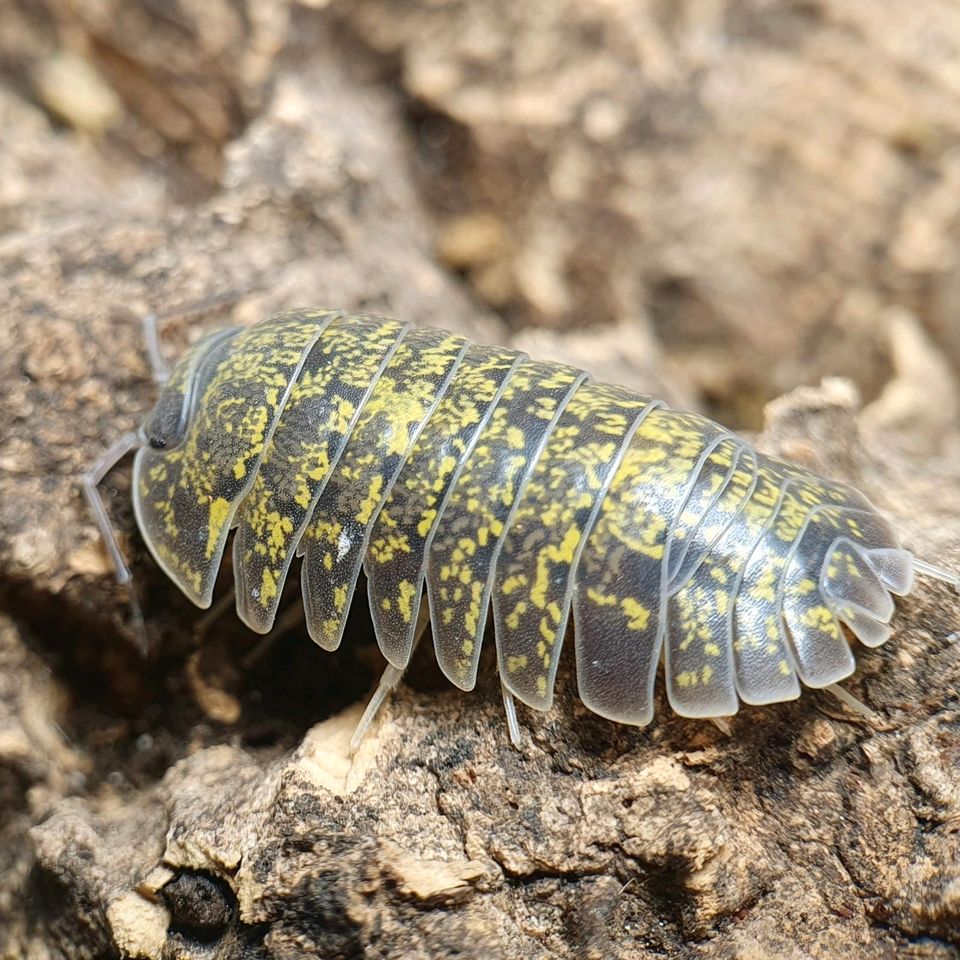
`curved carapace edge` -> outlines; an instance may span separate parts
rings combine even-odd
[[[511,734],[516,735],[513,696],[541,711],[550,708],[559,653],[572,614],[579,695],[592,712],[640,726],[652,720],[656,674],[663,661],[669,704],[684,717],[722,717],[735,713],[740,702],[762,704],[796,698],[802,686],[829,687],[851,674],[856,666],[843,627],[868,647],[889,639],[894,595],[910,592],[915,570],[958,582],[900,548],[895,532],[859,492],[753,450],[744,440],[700,415],[672,410],[651,397],[595,382],[582,371],[501,348],[482,347],[443,330],[419,329],[392,319],[301,309],[207,338],[180,360],[140,434],[119,452],[135,447],[134,508],[144,540],[165,572],[197,606],[208,607],[231,528],[238,614],[254,631],[269,633],[292,559],[299,554],[308,631],[324,649],[336,650],[362,565],[378,642],[390,665],[375,703],[401,675],[429,616],[438,663],[454,685],[471,690],[490,608]],[[86,479],[100,480],[103,462]]]

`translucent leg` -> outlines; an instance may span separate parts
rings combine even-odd
[[[403,675],[403,671],[389,664],[381,677],[380,681],[357,726],[351,739],[350,747],[353,752],[358,749],[378,711],[400,681]]]
[[[732,727],[729,718],[723,717],[709,717],[710,722],[726,736],[732,736]]]
[[[518,721],[515,701],[512,694],[505,685],[501,683],[501,689],[511,743],[514,747],[519,749],[521,745],[521,729]]]
[[[388,664],[380,679],[377,687],[361,718],[351,739],[351,750],[356,751],[359,747],[378,711],[400,681],[405,671]],[[419,610],[411,655],[418,645],[429,622],[429,604],[422,602]]]
[[[186,317],[203,313],[236,303],[257,291],[260,287],[251,287],[241,291],[233,291],[218,295],[159,314],[151,312],[143,316],[142,325],[144,344],[153,379],[158,386],[163,386],[169,379],[172,368],[164,357],[160,347],[158,327],[161,320]]]
[[[235,591],[232,585],[226,594],[219,600],[194,623],[194,637],[199,640],[203,639],[209,629],[226,611],[234,601]]]
[[[243,669],[250,669],[264,657],[277,641],[305,620],[305,612],[302,604],[298,598],[284,611],[279,616],[274,626],[246,655],[241,662]],[[221,605],[228,606],[234,600],[235,592],[231,587],[229,594],[213,609],[219,609]]]
[[[960,590],[960,575],[952,573],[936,566],[914,557],[913,564],[916,573],[945,582]]]
[[[157,327],[159,319],[158,314],[150,312],[144,316],[142,322],[142,331],[145,348],[153,379],[157,386],[162,386],[166,384],[170,376],[171,368],[161,352]]]
[[[830,693],[851,710],[864,718],[873,720],[878,719],[877,714],[861,701],[846,690],[837,684],[832,684],[822,689]]]
[[[127,589],[132,623],[142,655],[149,653],[149,644],[143,615],[133,587],[131,573],[122,555],[117,538],[99,491],[99,484],[109,472],[124,456],[143,445],[142,437],[134,431],[123,435],[106,450],[83,476],[82,485],[84,494],[93,512],[102,539],[115,570],[116,580]]]

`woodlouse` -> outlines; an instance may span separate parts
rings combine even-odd
[[[437,660],[448,678],[464,691],[473,688],[490,602],[510,736],[519,737],[513,697],[541,711],[550,707],[561,644],[572,609],[579,695],[590,710],[615,721],[644,726],[653,716],[655,679],[662,659],[670,707],[682,716],[720,718],[737,712],[739,702],[763,704],[794,699],[805,686],[829,689],[856,669],[841,623],[868,648],[888,640],[895,595],[909,593],[916,571],[957,584],[957,578],[913,557],[865,497],[851,488],[759,452],[715,422],[626,389],[594,382],[582,371],[386,318],[304,309],[208,336],[181,358],[141,430],[118,441],[88,474],[84,484],[122,581],[130,580],[95,487],[118,458],[136,448],[133,497],[138,526],[157,563],[197,606],[208,607],[231,528],[237,613],[256,632],[270,632],[291,560],[299,553],[308,633],[325,650],[337,649],[361,566],[365,569],[376,637],[389,666],[367,714],[367,720],[405,668],[429,614]]]

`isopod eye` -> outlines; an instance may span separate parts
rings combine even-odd
[[[175,367],[152,410],[143,423],[142,432],[150,447],[156,450],[168,450],[176,448],[184,439],[196,403],[214,376],[227,349],[229,341],[236,333],[236,328],[216,333],[202,340],[185,355]]]
[[[178,366],[169,383],[163,390],[155,405],[143,424],[143,433],[152,449],[159,450],[174,448],[181,442],[186,431],[189,400],[189,382]]]

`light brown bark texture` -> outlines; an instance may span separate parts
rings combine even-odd
[[[362,609],[337,656],[324,655],[296,628],[265,651],[229,612],[207,626],[146,555],[130,514],[128,465],[113,471],[102,487],[143,601],[154,650],[145,660],[135,651],[126,608],[77,487],[81,473],[110,441],[139,422],[154,398],[137,318],[222,298],[220,312],[174,316],[162,326],[170,355],[227,316],[238,323],[301,304],[383,312],[529,350],[749,427],[765,422],[758,445],[857,486],[897,523],[906,546],[928,560],[960,570],[960,200],[960,12],[945,0],[878,6],[857,0],[641,2],[389,2],[0,1],[0,958],[390,958],[448,960],[960,957],[960,601],[948,587],[926,580],[898,606],[893,640],[877,651],[858,651],[859,672],[846,685],[876,713],[864,720],[813,690],[792,704],[740,710],[728,732],[660,710],[649,729],[619,728],[584,711],[566,662],[552,713],[522,712],[523,746],[509,746],[491,660],[469,696],[445,684],[425,650],[355,756],[348,737],[382,664]]]

